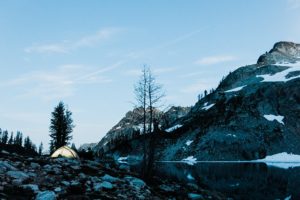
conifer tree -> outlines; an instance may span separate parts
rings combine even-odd
[[[8,142],[8,132],[6,129],[4,132],[3,130],[1,141],[4,145],[5,144]]]
[[[43,143],[41,142],[38,149],[38,154],[41,155],[42,155],[43,149]]]
[[[9,137],[8,144],[13,144],[14,139],[13,138],[13,132],[11,132],[10,139]]]
[[[54,108],[54,110],[52,113],[52,115],[50,127],[50,136],[51,140],[50,141],[50,151],[51,153],[57,149],[65,145],[69,144],[69,142],[72,138],[71,134],[74,128],[72,116],[72,112],[65,108],[65,106],[63,102],[59,102],[58,106]]]

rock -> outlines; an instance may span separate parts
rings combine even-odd
[[[71,166],[69,167],[76,171],[78,171],[82,168],[80,166],[76,165],[75,166]]]
[[[16,179],[20,179],[25,180],[29,178],[29,177],[28,175],[21,171],[8,171],[6,174],[10,177]]]
[[[9,155],[10,153],[4,150],[2,150],[1,153],[4,154]]]
[[[32,191],[32,192],[36,193],[40,190],[39,189],[38,185],[32,184],[26,184],[28,185],[23,185],[22,188],[26,190]]]
[[[70,182],[66,181],[62,181],[61,184],[63,184],[65,186],[69,186],[70,184]]]
[[[24,180],[25,179],[14,179],[13,181],[12,179],[12,184],[15,186],[21,186],[23,184]]]
[[[201,199],[199,200],[204,199],[203,195],[194,193],[193,193],[189,193],[188,196],[189,199]]]
[[[102,181],[104,182],[94,184],[94,190],[97,191],[101,191],[101,189],[105,189],[109,190],[113,189],[114,186],[109,182],[105,181]]]
[[[53,190],[57,193],[58,193],[62,191],[62,188],[60,187],[58,187]]]
[[[17,170],[17,169],[6,161],[0,161],[0,171],[2,167],[3,171],[6,170],[13,170],[13,171]]]
[[[167,185],[163,184],[159,186],[160,189],[166,192],[173,192],[177,189],[175,188],[170,185]]]
[[[43,168],[45,171],[50,171],[53,167],[51,165],[47,164],[48,165],[44,165]]]
[[[34,169],[39,169],[40,167],[41,166],[37,163],[31,162],[30,167]]]
[[[54,192],[52,191],[42,191],[44,192],[39,192],[36,197],[36,200],[56,200],[56,196]]]
[[[115,177],[111,176],[107,174],[105,175],[101,178],[103,181],[107,181],[113,183],[117,182],[119,179]]]
[[[140,189],[145,187],[146,185],[146,183],[142,180],[134,177],[128,176],[127,175],[124,179],[130,183],[130,185],[134,186]]]
[[[119,169],[123,170],[128,171],[130,170],[130,166],[125,164],[121,164],[119,167]]]
[[[72,180],[74,181],[71,181],[70,185],[73,186],[77,186],[81,184],[76,180]]]
[[[30,172],[28,172],[27,175],[29,175],[31,177],[36,177],[36,173]]]

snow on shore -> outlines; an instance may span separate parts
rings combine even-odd
[[[287,169],[289,168],[300,167],[300,155],[292,154],[290,154],[286,152],[282,152],[282,153],[275,154],[273,155],[267,156],[263,159],[256,160],[259,162],[263,162],[270,166],[272,166]]]
[[[181,161],[184,162],[190,165],[195,165],[193,164],[197,163],[197,159],[192,156],[190,156],[186,158]]]

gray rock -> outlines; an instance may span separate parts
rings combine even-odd
[[[130,185],[134,186],[140,189],[145,187],[146,185],[146,183],[142,180],[134,177],[128,176],[127,175],[124,179],[130,183]]]
[[[41,166],[37,163],[32,162],[30,165],[31,168],[35,169],[39,169],[40,167]]]
[[[60,187],[58,187],[53,190],[57,193],[60,193],[62,190],[62,188]]]
[[[77,165],[73,165],[75,166],[70,166],[72,169],[77,171],[81,169],[81,167]]]
[[[93,187],[95,191],[100,191],[101,189],[105,189],[109,190],[113,189],[114,186],[109,182],[105,181],[102,181],[104,182],[94,184],[94,187]]]
[[[25,173],[21,171],[8,171],[6,174],[10,177],[16,179],[20,179],[25,180],[29,178],[29,177],[30,176]]]
[[[164,185],[160,185],[159,188],[164,191],[167,192],[173,192],[177,189],[173,187],[172,186],[163,184]]]
[[[115,177],[111,176],[107,174],[105,175],[101,178],[103,181],[107,181],[113,183],[117,182],[119,179]]]
[[[70,182],[66,181],[62,181],[61,184],[65,186],[69,186],[70,184]]]
[[[36,200],[56,200],[56,196],[54,192],[52,191],[42,191],[44,192],[39,192],[36,197]]]
[[[9,155],[10,153],[4,150],[2,150],[1,153],[4,154]]]
[[[17,170],[17,168],[16,168],[10,164],[6,161],[0,161],[0,170],[3,169],[3,171],[6,170]]]
[[[194,193],[189,193],[188,196],[189,199],[194,199],[192,200],[197,199],[201,199],[199,200],[204,199],[203,195]]]
[[[32,172],[28,172],[27,175],[29,175],[31,177],[36,177],[37,176],[36,173]]]
[[[21,186],[23,184],[24,180],[25,179],[14,179],[13,181],[12,179],[12,184],[15,186]]]
[[[40,190],[39,189],[38,185],[32,184],[26,184],[28,185],[24,185],[21,187],[27,190],[29,190],[35,193],[36,193]]]
[[[77,186],[81,184],[76,180],[72,180],[74,181],[71,181],[70,185],[73,186]]]

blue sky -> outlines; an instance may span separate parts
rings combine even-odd
[[[78,145],[88,142],[98,142],[112,126],[116,124],[133,106],[131,102],[134,101],[133,84],[137,81],[140,69],[145,63],[151,67],[159,82],[163,84],[167,95],[165,99],[168,105],[190,106],[196,102],[198,94],[217,85],[221,77],[240,66],[255,63],[259,55],[270,49],[275,42],[283,40],[300,42],[300,0],[258,0],[246,1],[234,0],[220,1],[215,0],[181,1],[177,0],[167,1],[69,1],[21,1],[0,1],[0,93],[0,128],[14,131],[19,130],[32,138],[35,143],[42,141],[45,145],[49,142],[48,132],[51,113],[60,100],[64,101],[72,112],[75,124],[74,141]]]

